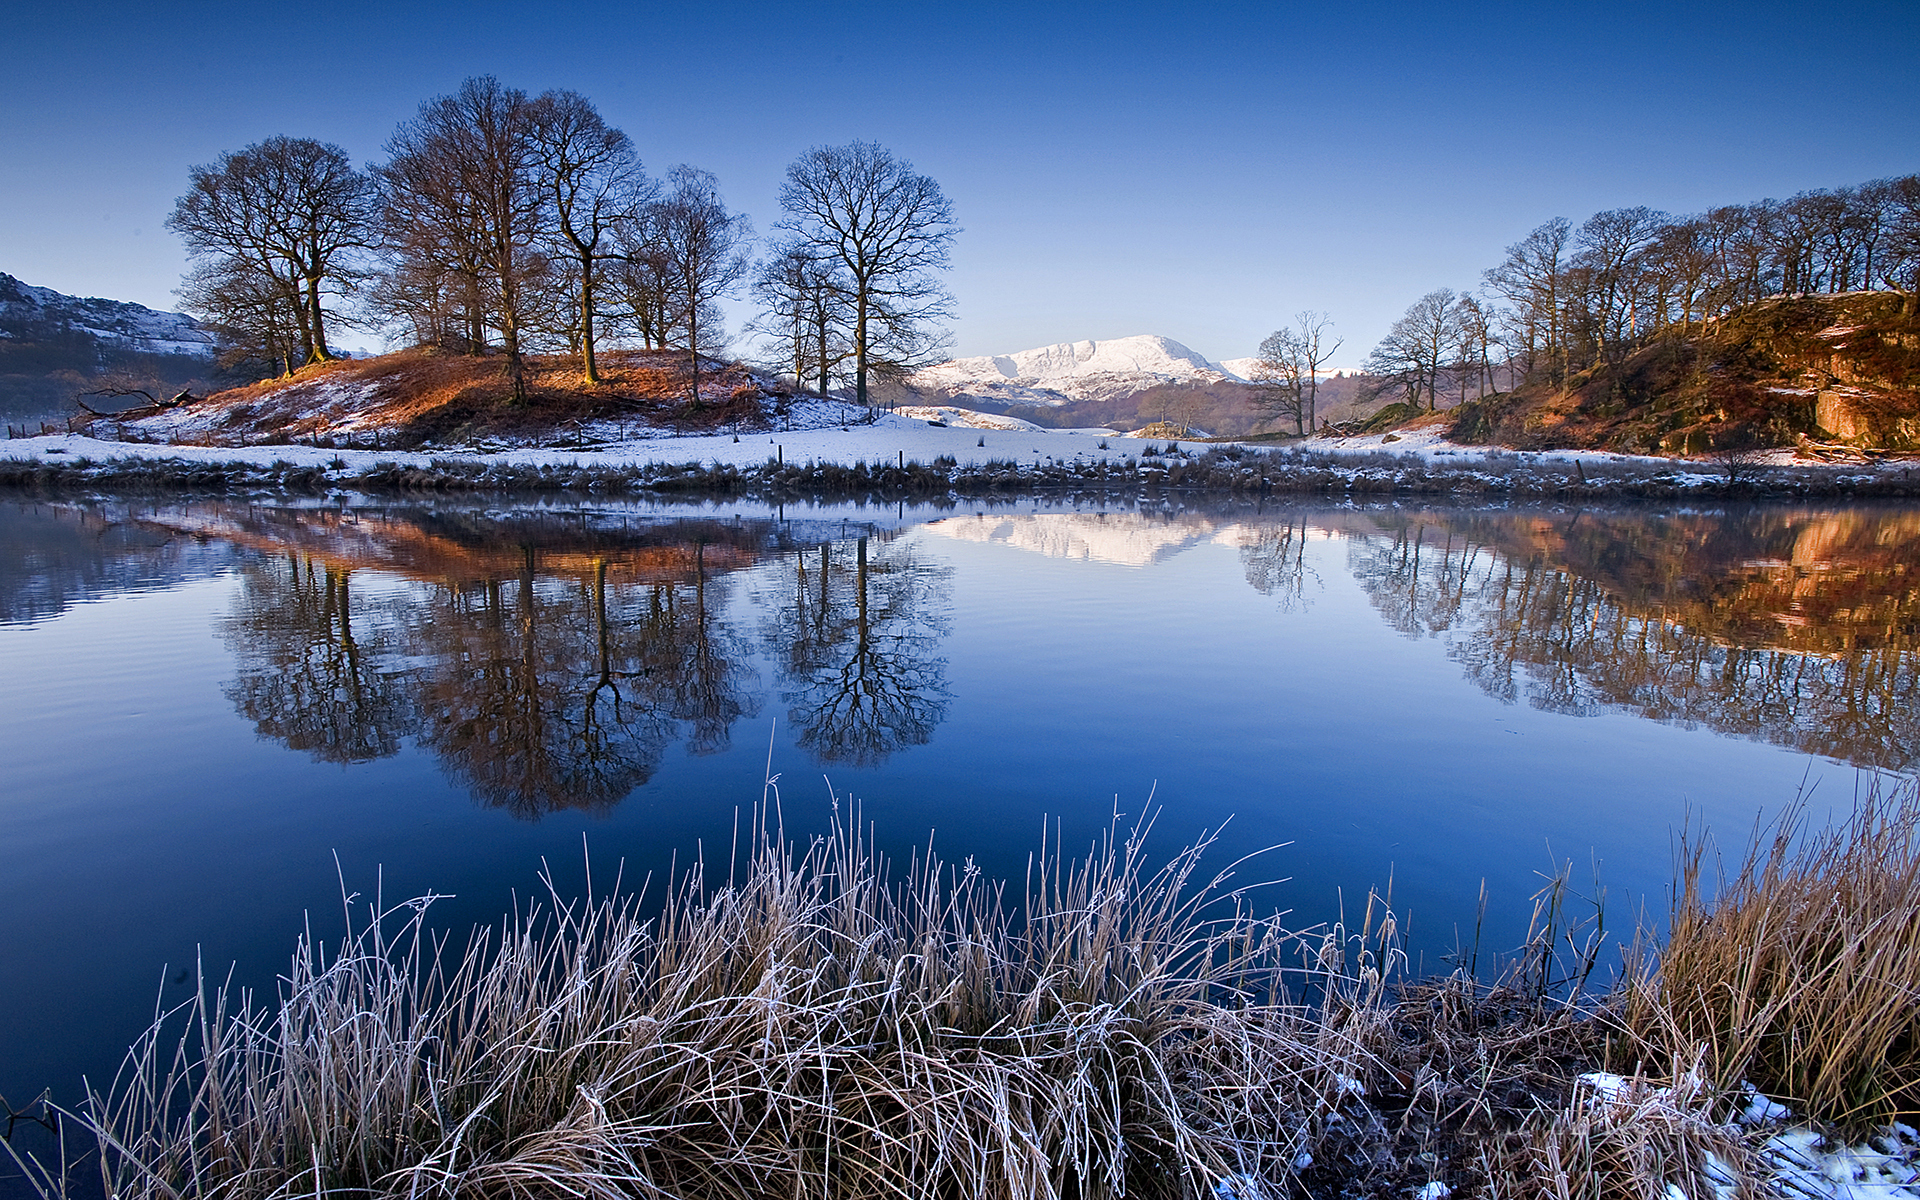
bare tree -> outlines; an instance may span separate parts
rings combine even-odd
[[[1291,328],[1283,328],[1272,333],[1261,342],[1256,360],[1249,373],[1253,382],[1252,405],[1269,420],[1293,419],[1298,436],[1306,434],[1306,380],[1308,376],[1303,345],[1299,333]]]
[[[190,168],[190,185],[165,223],[180,236],[199,267],[186,293],[215,324],[259,329],[262,305],[292,319],[304,363],[328,361],[325,296],[349,292],[364,275],[355,256],[370,246],[376,192],[370,177],[354,169],[344,149],[310,139],[277,136],[222,156],[216,164]]]
[[[750,269],[749,247],[753,234],[750,220],[743,214],[729,213],[720,197],[715,177],[709,172],[682,165],[670,171],[668,194],[653,206],[655,242],[669,269],[677,320],[685,331],[691,371],[691,400],[698,404],[699,354],[702,330],[717,320],[716,301],[732,293]]]
[[[523,338],[534,291],[547,264],[537,248],[548,199],[539,177],[533,102],[522,91],[504,87],[495,77],[484,76],[467,79],[455,93],[425,102],[413,119],[401,125],[386,146],[391,161],[380,171],[385,186],[391,250],[401,268],[463,273],[470,288],[468,320],[477,352],[487,323],[500,331],[513,401],[526,402]]]
[[[1453,317],[1455,336],[1453,367],[1459,402],[1464,404],[1470,384],[1481,397],[1494,389],[1491,356],[1494,342],[1491,316],[1486,305],[1472,294],[1462,294],[1455,303]]]
[[[626,133],[607,125],[590,100],[573,91],[548,91],[532,102],[532,141],[537,176],[546,190],[550,222],[546,231],[558,257],[566,259],[574,292],[573,328],[587,383],[598,383],[595,321],[602,264],[614,257],[614,228],[634,217],[653,191]]]
[[[1645,256],[1658,242],[1671,220],[1665,213],[1641,206],[1599,212],[1583,223],[1578,232],[1577,264],[1587,270],[1587,300],[1595,363],[1603,356],[1616,361],[1638,340],[1641,330]]]
[[[1408,402],[1418,406],[1424,394],[1429,412],[1436,410],[1440,375],[1458,338],[1455,293],[1447,287],[1430,292],[1413,304],[1369,355],[1365,369],[1386,381],[1388,386],[1397,385],[1404,389]]]
[[[1305,377],[1305,428],[1310,432],[1317,428],[1317,380],[1327,364],[1344,343],[1344,339],[1331,336],[1332,320],[1326,313],[1314,310],[1303,310],[1295,314],[1295,325]]]
[[[875,143],[854,142],[847,145],[813,148],[789,166],[779,203],[787,216],[777,226],[827,259],[836,260],[846,273],[851,316],[856,399],[870,408],[869,372],[895,376],[930,359],[944,342],[929,324],[951,314],[951,300],[935,274],[949,267],[950,244],[958,231],[950,205],[936,182]]]
[[[822,259],[812,247],[789,243],[761,265],[752,287],[764,310],[754,326],[774,338],[781,349],[782,366],[790,366],[797,385],[805,387],[810,376],[816,380],[816,389],[823,398],[827,394],[831,373],[852,353],[844,335],[849,323],[848,287],[835,262]]]
[[[1509,347],[1517,345],[1524,357],[1526,372],[1545,371],[1556,384],[1564,381],[1567,367],[1562,315],[1571,224],[1564,218],[1555,218],[1532,230],[1525,239],[1507,248],[1505,261],[1484,273],[1486,284],[1509,304],[1508,315],[1513,327]]]

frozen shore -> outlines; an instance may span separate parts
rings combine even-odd
[[[1267,493],[1498,496],[1602,496],[1799,498],[1813,496],[1910,497],[1920,494],[1920,470],[1912,460],[1841,466],[1798,462],[1787,452],[1733,462],[1630,456],[1597,451],[1522,452],[1450,443],[1434,431],[1306,441],[1277,446],[1144,440],[1102,429],[974,428],[883,413],[870,423],[814,423],[814,428],[581,441],[580,445],[403,449],[286,444],[216,445],[106,441],[74,434],[0,441],[0,485],[199,488],[286,487],[302,490],[694,491],[702,488],[748,494],[972,494],[1011,491],[1146,489]]]

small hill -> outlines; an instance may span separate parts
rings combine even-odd
[[[1920,450],[1920,312],[1898,293],[1864,292],[1772,298],[1708,323],[1701,332],[1659,340],[1615,364],[1599,364],[1572,377],[1564,390],[1537,383],[1453,409],[1452,440],[1471,444],[1496,444],[1521,449],[1604,449],[1632,453],[1703,454],[1722,450],[1799,445],[1817,452],[1824,446],[1903,451]]]
[[[604,351],[599,357],[604,381],[587,386],[575,356],[528,356],[525,404],[513,403],[501,356],[462,356],[412,349],[367,359],[340,360],[180,404],[135,411],[112,423],[124,438],[220,445],[307,442],[323,444],[377,444],[397,449],[494,441],[531,444],[580,441],[648,431],[693,432],[765,426],[783,412],[792,395],[739,365],[703,359],[697,401],[691,393],[687,355],[678,351]]]
[[[214,339],[190,317],[121,301],[71,296],[0,273],[0,413],[15,419],[63,417],[74,409],[73,398],[87,392],[141,390],[158,397],[190,387],[205,388],[214,371]],[[126,401],[96,396],[95,407],[122,407]]]

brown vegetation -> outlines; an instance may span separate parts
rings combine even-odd
[[[1839,443],[1864,449],[1920,450],[1920,316],[1900,293],[1881,292],[1773,298],[1736,311],[1690,333],[1682,326],[1614,365],[1603,360],[1569,378],[1563,389],[1542,376],[1514,391],[1467,403],[1454,410],[1453,440],[1526,449],[1591,448],[1626,452],[1707,455],[1760,447]]]
[[[198,400],[185,409],[127,426],[132,435],[224,445],[377,437],[380,444],[397,448],[499,437],[565,443],[576,439],[587,422],[625,422],[634,428],[686,433],[764,426],[776,398],[756,375],[740,365],[705,360],[697,403],[690,397],[687,355],[669,351],[604,351],[599,358],[601,382],[586,384],[573,355],[525,356],[525,403],[514,403],[512,386],[500,359],[410,350],[368,359],[333,361]]]

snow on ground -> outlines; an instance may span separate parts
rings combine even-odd
[[[210,464],[234,462],[328,468],[338,459],[349,474],[384,463],[423,467],[438,459],[490,464],[619,467],[651,464],[756,466],[776,457],[788,464],[923,463],[947,456],[963,467],[1010,461],[1036,465],[1052,460],[1087,463],[1138,459],[1147,445],[1166,446],[1165,440],[1135,438],[1106,429],[1048,429],[1022,422],[1015,428],[928,425],[929,418],[881,411],[871,423],[863,423],[864,409],[832,401],[796,407],[790,430],[679,436],[602,422],[584,428],[585,447],[507,445],[416,450],[321,448],[299,445],[212,446],[106,441],[71,434],[0,441],[0,459],[64,461],[122,458],[167,459]],[[1725,479],[1722,464],[1588,450],[1530,452],[1450,443],[1437,428],[1357,437],[1310,439],[1283,447],[1339,459],[1385,455],[1434,467],[1501,475],[1522,464],[1628,464],[1703,483]],[[1784,466],[1800,462],[1789,449],[1758,455],[1759,463]],[[1188,440],[1180,449],[1199,454],[1207,446]],[[316,404],[329,405],[338,397],[315,397]]]
[[[349,470],[364,470],[378,463],[424,466],[436,459],[522,465],[556,464],[615,467],[656,463],[755,466],[777,457],[789,464],[813,462],[838,464],[931,461],[948,455],[964,466],[999,461],[1037,463],[1053,459],[1090,461],[1119,460],[1137,456],[1143,446],[1104,429],[993,429],[930,426],[925,419],[881,412],[871,424],[856,423],[865,411],[851,405],[833,405],[830,413],[799,411],[793,423],[812,425],[818,417],[841,417],[848,425],[824,423],[788,431],[725,433],[695,436],[639,436],[583,450],[560,447],[502,447],[486,452],[448,448],[412,451],[320,448],[300,445],[210,446],[114,442],[74,435],[46,436],[0,442],[0,458],[58,460],[126,458],[174,459],[211,464],[232,462],[327,467],[340,458]],[[618,435],[610,424],[585,431],[590,441],[598,434]]]
[[[1753,1090],[1735,1119],[1742,1125],[1774,1130],[1754,1147],[1773,1175],[1777,1194],[1808,1200],[1920,1200],[1920,1132],[1900,1121],[1877,1131],[1860,1143],[1841,1144],[1794,1120],[1791,1109]],[[1663,1109],[1676,1117],[1702,1119],[1700,1080],[1692,1075],[1670,1087],[1652,1088],[1642,1081],[1603,1071],[1578,1076],[1591,1104],[1613,1109],[1616,1114],[1631,1120],[1637,1110]],[[1709,1173],[1720,1176],[1715,1189],[1723,1200],[1729,1200],[1740,1192],[1725,1165],[1713,1158]]]

